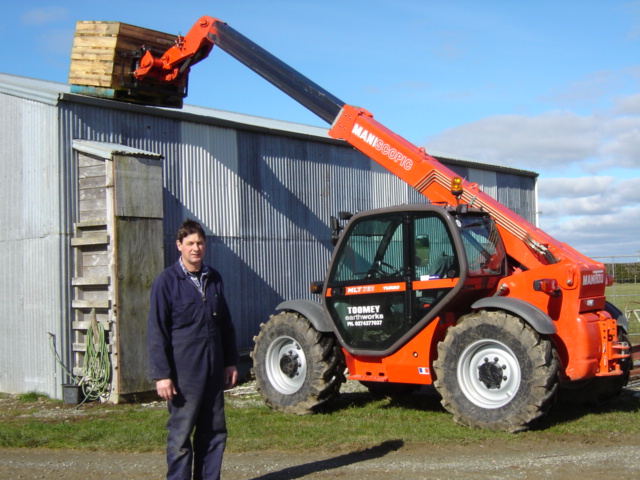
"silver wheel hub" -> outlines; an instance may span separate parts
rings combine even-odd
[[[473,343],[464,350],[458,361],[457,373],[461,390],[470,401],[480,407],[490,409],[500,408],[508,404],[517,394],[521,381],[521,369],[517,358],[510,348],[501,342],[495,340],[483,339]]]
[[[266,357],[266,372],[269,380],[273,387],[280,393],[289,395],[297,392],[303,385],[306,377],[307,369],[307,362],[303,351],[299,343],[291,337],[285,336],[278,338],[269,346]]]

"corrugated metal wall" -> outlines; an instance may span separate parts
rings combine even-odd
[[[92,99],[76,100],[68,94],[50,104],[0,93],[3,149],[0,154],[2,180],[0,222],[0,240],[5,248],[5,274],[0,282],[1,309],[0,334],[0,391],[20,391],[39,390],[59,398],[62,378],[49,347],[48,331],[56,335],[58,350],[69,360],[69,238],[75,214],[77,176],[72,145],[74,139],[116,143],[163,155],[165,265],[177,260],[174,236],[181,221],[188,217],[201,221],[209,236],[207,261],[219,269],[225,279],[226,291],[238,330],[240,348],[251,348],[253,335],[282,299],[314,298],[308,291],[309,281],[323,279],[331,251],[329,217],[341,210],[357,211],[396,204],[422,202],[424,198],[351,147],[311,135],[294,135],[273,131],[235,125],[223,126],[211,118]],[[532,221],[526,209],[533,210],[535,178],[456,165],[450,167],[469,180],[490,185],[498,199],[512,206],[519,214]]]
[[[309,281],[323,279],[331,251],[329,218],[340,210],[360,210],[407,202],[424,201],[421,196],[350,147],[331,143],[235,129],[113,109],[101,109],[81,104],[65,103],[62,109],[63,137],[118,143],[164,155],[165,264],[176,262],[175,234],[181,222],[187,217],[199,220],[209,234],[207,260],[221,271],[237,328],[240,348],[249,348],[261,322],[266,321],[276,305],[285,299],[309,297]]]
[[[64,218],[67,193],[63,186],[67,173],[58,160],[57,106],[0,94],[0,179],[0,244],[3,253],[2,270],[0,280],[0,391],[7,392],[39,391],[55,396],[63,379],[50,347],[50,333],[55,335],[57,349],[62,352],[67,347],[68,335],[66,320],[68,313],[68,286],[65,282],[68,269],[68,241]]]
[[[63,137],[120,143],[164,155],[165,264],[169,264],[177,260],[174,236],[181,222],[188,217],[201,221],[209,235],[207,261],[220,270],[225,280],[226,293],[237,325],[240,348],[249,349],[261,322],[266,321],[276,305],[285,299],[314,297],[309,292],[309,282],[324,278],[331,251],[329,218],[341,210],[357,211],[397,204],[423,202],[424,198],[398,179],[351,147],[311,138],[306,139],[223,127],[142,113],[65,102],[63,110],[67,130]],[[506,183],[505,188],[512,189],[512,179],[507,175],[479,169],[451,166],[471,181],[481,183],[490,195],[499,196],[503,188],[499,181]]]

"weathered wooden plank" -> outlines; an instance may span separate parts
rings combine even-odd
[[[83,60],[75,60],[70,68],[69,76],[82,77],[89,77],[99,75],[109,76],[113,75],[115,66],[112,62],[101,60],[81,59]]]
[[[106,174],[105,173],[105,165],[104,164],[100,165],[88,166],[83,166],[78,168],[78,177],[81,178],[95,177],[100,176],[104,178]]]
[[[101,245],[109,243],[109,236],[106,234],[88,234],[88,235],[71,239],[71,246],[76,247],[82,247],[90,245]]]
[[[82,265],[83,269],[92,266],[106,266],[110,265],[108,252],[106,250],[103,252],[94,252],[90,253],[83,251],[81,257]],[[83,272],[83,276],[90,276]]]
[[[69,76],[69,82],[72,83],[84,82],[84,84],[90,83],[92,85],[98,87],[110,87],[113,83],[113,76],[85,74],[81,76]]]
[[[106,216],[106,198],[105,197],[101,198],[92,199],[84,200],[80,200],[79,210],[81,213],[88,212],[103,212],[103,216]]]
[[[106,223],[104,222],[97,222],[94,221],[90,222],[76,222],[75,226],[76,228],[81,230],[90,229],[94,229],[98,227],[105,227],[101,229],[103,230],[106,229]]]
[[[114,160],[115,172],[115,182],[118,186],[115,193],[115,215],[122,216],[144,218],[163,218],[163,205],[162,190],[157,187],[162,184],[162,163],[160,159],[141,158],[126,156],[115,156]]]
[[[71,59],[74,60],[74,65],[82,61],[90,61],[112,62],[116,59],[116,55],[112,49],[83,48],[73,47],[71,53]]]
[[[70,67],[69,77],[82,78],[111,77],[114,73],[115,66],[111,63],[102,61],[81,60],[79,61],[75,61],[72,67]]]
[[[78,185],[80,189],[92,188],[97,187],[105,187],[105,175],[102,176],[82,178],[79,178]]]
[[[99,200],[106,200],[106,188],[89,188],[85,189],[79,191],[79,200],[82,202],[86,201]]]
[[[99,158],[94,156],[79,152],[78,155],[78,167],[94,166],[101,165],[104,169],[105,163],[105,159]]]
[[[103,210],[90,210],[84,211],[79,212],[79,222],[95,222],[104,223],[107,221],[106,216],[106,212]]]
[[[110,276],[104,276],[102,277],[76,277],[72,278],[72,286],[106,286],[110,284]]]
[[[118,318],[119,358],[121,366],[118,371],[120,394],[146,391],[154,388],[147,375],[147,362],[145,346],[146,324],[149,312],[149,294],[153,280],[163,269],[163,255],[161,246],[162,236],[162,219],[138,219],[134,221],[123,218],[116,218],[116,230],[118,234],[117,262],[118,268]],[[155,186],[161,190],[161,182]]]
[[[119,32],[122,24],[120,22],[104,21],[78,21],[76,24],[76,34],[93,35],[117,35]]]
[[[72,308],[79,309],[88,309],[95,308],[106,309],[110,308],[111,304],[110,300],[85,300],[77,299],[72,301]]]
[[[88,302],[93,305],[106,305],[110,300],[107,289],[101,292],[95,291],[81,291],[81,297],[76,299],[77,301],[84,302]]]
[[[71,323],[72,329],[77,330],[82,330],[86,331],[92,322],[89,320],[83,320],[81,321],[75,321]],[[98,320],[98,323],[102,324],[103,327],[105,331],[110,331],[111,329],[111,322]]]
[[[91,287],[87,286],[86,288],[80,288],[78,291],[78,296],[77,300],[85,301],[98,302],[104,302],[110,300],[108,286]]]
[[[89,35],[91,36],[75,35],[72,49],[74,47],[78,49],[85,48],[98,48],[115,50],[118,45],[118,37],[114,36],[99,36]]]
[[[92,276],[108,276],[109,274],[110,267],[108,263],[104,263],[102,264],[88,264],[82,266],[80,274],[83,276],[91,277]]]

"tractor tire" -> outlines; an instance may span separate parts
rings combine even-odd
[[[528,429],[532,422],[546,413],[553,405],[558,387],[560,361],[551,340],[541,336],[520,318],[506,312],[482,310],[471,314],[449,329],[445,338],[438,346],[438,359],[434,362],[435,386],[442,397],[441,405],[453,415],[456,422],[469,427],[516,432]]]
[[[345,360],[341,350],[333,334],[318,332],[304,316],[294,312],[282,312],[272,316],[268,322],[261,325],[259,334],[254,338],[255,346],[252,354],[253,366],[257,387],[267,405],[274,410],[286,413],[302,415],[312,413],[324,404],[337,396],[344,380]]]
[[[559,395],[559,401],[569,404],[578,405],[585,405],[593,407],[601,407],[607,405],[620,396],[629,379],[632,366],[632,358],[627,358],[622,361],[622,374],[617,376],[597,377],[584,381],[570,382],[561,385]],[[622,342],[626,342],[631,345],[630,340],[626,332],[619,328],[618,331],[618,340]]]

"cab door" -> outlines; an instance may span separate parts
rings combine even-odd
[[[456,284],[459,270],[451,229],[447,223],[442,210],[435,207],[424,207],[428,211],[406,212],[392,212],[354,218],[347,228],[331,265],[325,289],[325,306],[335,325],[338,333],[349,350],[367,354],[387,351],[406,340],[427,316],[434,311]],[[418,246],[424,246],[426,235],[429,239],[429,253]],[[419,260],[418,253],[424,255]]]

